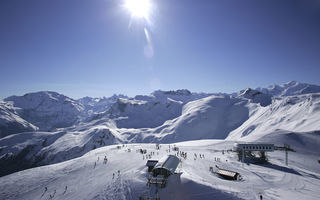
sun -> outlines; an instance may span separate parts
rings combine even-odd
[[[147,19],[149,16],[149,14],[151,6],[150,0],[125,0],[125,6],[130,12],[132,16],[132,17],[139,18],[143,18]]]

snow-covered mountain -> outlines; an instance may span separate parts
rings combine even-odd
[[[255,89],[263,93],[272,95],[273,96],[288,96],[304,94],[315,93],[319,93],[320,91],[320,86],[305,83],[301,83],[296,81],[290,81],[290,82],[280,85],[275,84],[270,86],[266,88],[257,88]]]
[[[169,143],[173,141],[183,141],[196,139],[215,138],[223,139],[227,136],[229,132],[237,127],[247,119],[249,111],[246,107],[248,100],[233,98],[226,96],[212,96],[189,102],[183,106],[181,115],[174,119],[166,121],[164,124],[154,128],[119,128],[116,120],[103,117],[87,122],[81,123],[75,126],[48,133],[49,132],[31,132],[15,135],[0,139],[0,147],[2,147],[0,154],[0,166],[3,170],[3,174],[11,173],[11,169],[16,169],[20,167],[26,167],[43,165],[55,163],[81,156],[93,149],[103,146],[120,143],[146,142]],[[157,110],[153,108],[152,114],[157,115]],[[24,160],[25,164],[21,166],[18,161]],[[134,100],[138,103],[142,103],[138,100]],[[153,118],[150,113],[148,117]],[[164,111],[158,110],[161,114]]]
[[[5,99],[5,101],[12,102],[15,107],[21,108],[19,111],[19,115],[24,119],[29,122],[37,126],[42,131],[48,131],[57,128],[67,127],[72,125],[76,123],[79,119],[80,113],[84,109],[82,105],[78,103],[74,100],[61,94],[54,92],[50,92],[46,91],[44,92],[29,93],[22,96],[12,96]]]
[[[261,107],[254,104],[249,105],[250,109],[249,119],[240,126],[234,130],[229,134],[228,139],[236,140],[239,139],[247,141],[252,137],[255,139],[276,131],[281,130],[293,132],[307,132],[320,130],[320,93],[314,93],[312,94],[298,95],[294,96],[280,97],[274,98],[272,104],[266,107]]]
[[[246,107],[248,101],[246,100],[235,98],[226,95],[224,96],[220,95],[218,96],[215,95],[190,102],[183,106],[181,115],[174,119],[166,121],[163,125],[153,129],[147,130],[146,133],[142,132],[145,136],[142,142],[157,142],[166,143],[190,140],[199,139],[207,139],[212,138],[219,139],[223,139],[227,136],[229,132],[237,127],[247,120],[249,111]],[[141,138],[132,141],[137,142],[142,139]]]
[[[162,100],[166,101],[167,99],[171,99],[175,101],[179,101],[185,103],[195,100],[203,98],[214,94],[206,93],[193,93],[186,89],[182,89],[180,90],[175,90],[177,91],[172,90],[170,91],[166,91],[158,90],[153,92],[150,96],[152,96],[156,98],[156,99],[160,101]],[[138,99],[139,99],[139,95],[135,97]],[[142,97],[140,97],[140,98],[144,98]]]
[[[245,90],[240,91],[239,95],[238,96],[239,98],[243,97],[242,98],[248,99],[252,102],[254,103],[258,103],[262,106],[266,106],[271,104],[272,102],[272,96],[268,94],[263,93],[256,90],[250,89],[252,88],[248,88]]]
[[[99,121],[94,121],[84,124],[80,124],[75,127],[66,128],[53,132],[27,132],[13,135],[0,139],[0,176],[28,168],[38,166],[56,163],[79,157],[92,150],[104,146],[126,142],[115,130],[115,124],[109,120]]]
[[[0,99],[0,138],[13,134],[18,133],[29,131],[36,131],[38,128],[32,124],[23,119],[18,115],[17,110],[18,108],[13,107],[13,105]]]
[[[113,104],[117,102],[118,98],[128,98],[127,96],[123,95],[116,95],[116,94],[110,97],[95,98],[89,97],[84,97],[77,100],[78,102],[84,106],[84,111],[87,116],[90,116],[96,113],[99,113],[107,111]]]
[[[65,104],[75,120],[69,120],[69,127],[52,130],[51,132],[30,132],[13,135],[0,139],[0,166],[2,175],[32,167],[56,163],[82,156],[93,149],[108,145],[123,143],[168,143],[201,139],[218,139],[254,141],[264,138],[275,137],[276,132],[285,132],[283,136],[299,137],[311,132],[319,133],[320,128],[318,123],[320,114],[319,97],[320,93],[315,93],[286,96],[284,92],[276,96],[247,88],[236,95],[218,94],[202,94],[192,93],[188,90],[168,91],[156,91],[149,95],[139,95],[132,98],[115,96],[111,97],[109,102],[115,101],[112,105],[107,103],[96,109],[94,99],[86,98],[76,101],[62,95],[43,92],[45,95],[34,95],[34,103],[31,97],[23,101],[18,98],[16,107],[21,107],[20,116],[24,116],[23,111],[31,108],[35,116],[37,111],[48,110],[50,114],[58,116],[62,114],[60,105],[63,99],[67,99]],[[89,116],[89,119],[82,120],[85,116]],[[301,94],[308,90],[299,90]],[[87,115],[91,108],[92,115]],[[5,100],[15,99],[11,97]],[[57,116],[56,120],[61,119]]]
[[[188,90],[166,91],[161,91],[159,90],[154,92],[150,95],[138,95],[133,98],[118,98],[117,102],[111,106],[110,110],[106,113],[107,117],[113,119],[116,123],[118,128],[154,128],[159,126],[163,124],[166,120],[171,120],[181,115],[183,105],[191,101],[196,100],[210,95],[208,94],[204,94],[192,93]]]
[[[159,101],[156,99],[143,100],[133,99],[123,99],[121,98],[113,105],[108,113],[110,118],[114,119],[116,123],[118,128],[153,128],[161,125],[167,120],[173,119],[177,117],[181,114],[181,111],[183,103],[175,100],[169,99],[165,102],[163,101]]]

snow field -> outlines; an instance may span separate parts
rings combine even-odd
[[[182,158],[182,163],[177,170],[178,174],[173,175],[169,178],[167,187],[159,190],[160,199],[210,199],[214,197],[220,199],[257,199],[261,193],[265,199],[318,199],[319,195],[320,178],[319,173],[312,165],[317,164],[313,157],[306,157],[301,153],[289,153],[289,166],[284,166],[284,152],[277,152],[269,153],[270,163],[262,165],[246,164],[238,162],[235,154],[230,152],[222,154],[221,150],[231,149],[234,142],[219,140],[201,140],[197,141],[176,143],[179,150],[187,153],[187,159]],[[146,154],[136,153],[139,148],[147,149],[147,155],[151,152],[155,152],[151,159],[159,159],[165,155],[178,153],[169,149],[169,144],[161,144],[160,150],[156,150],[155,144],[127,144],[118,149],[116,145],[100,148],[92,151],[79,158],[56,164],[22,171],[0,178],[0,199],[48,199],[56,192],[53,199],[137,199],[142,195],[150,194],[149,188],[146,186],[147,180]],[[220,167],[239,172],[243,178],[241,181],[230,181],[222,179],[209,171],[209,167],[215,168],[215,164]],[[104,156],[107,156],[108,162],[104,164]],[[69,187],[64,195],[65,186]],[[200,153],[205,158],[200,158]],[[121,171],[118,177],[118,170]],[[113,179],[113,172],[116,177]],[[44,192],[47,186],[48,191]],[[174,144],[170,144],[171,149]]]

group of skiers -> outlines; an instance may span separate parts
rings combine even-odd
[[[116,171],[118,172],[118,177],[120,177],[120,170]],[[115,173],[113,173],[113,178],[112,179],[116,178],[115,177]]]
[[[199,158],[200,158],[204,159],[205,157],[205,155],[203,154],[199,154]],[[195,161],[198,157],[196,153],[194,153],[194,159]]]
[[[154,157],[155,153],[156,152],[149,152],[151,153],[147,155],[143,155],[143,160],[146,159],[151,159],[153,155]],[[157,155],[159,155],[159,152],[157,152]]]
[[[185,159],[187,159],[187,152],[179,151],[176,153],[176,156],[180,157],[179,156]]]
[[[108,160],[106,155],[104,158],[103,164],[107,164]],[[96,167],[98,160],[99,162],[99,156],[96,162],[95,160],[94,167],[95,168]]]
[[[56,188],[52,194],[49,194],[49,199],[53,199],[56,194],[57,191]],[[45,194],[48,190],[47,185],[44,189],[44,191],[41,197],[45,195]],[[68,187],[66,185],[64,191],[62,194],[63,196],[67,191]]]

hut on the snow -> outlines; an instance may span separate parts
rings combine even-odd
[[[241,175],[237,172],[232,171],[224,169],[218,168],[217,172],[216,170],[216,174],[217,174],[225,179],[232,180],[237,180],[240,176]]]

